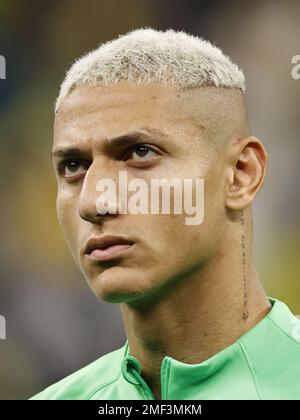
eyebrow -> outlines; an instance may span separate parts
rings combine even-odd
[[[71,148],[67,147],[61,147],[63,148],[58,148],[53,150],[51,153],[51,157],[78,157],[82,155],[82,151],[79,149],[72,147]]]
[[[137,130],[112,138],[106,138],[104,142],[106,147],[113,148],[124,146],[129,146],[134,144],[138,141],[147,141],[155,139],[164,139],[170,137],[166,133],[158,129],[144,127],[139,130]],[[52,158],[55,157],[78,157],[82,156],[83,152],[79,148],[73,147],[59,147],[52,150],[51,154]]]

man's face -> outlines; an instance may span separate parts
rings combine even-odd
[[[160,296],[188,274],[196,271],[215,254],[222,236],[222,228],[226,219],[224,187],[225,183],[225,149],[217,145],[217,135],[220,131],[214,116],[220,112],[216,109],[222,90],[215,88],[199,88],[197,93],[192,91],[184,92],[159,85],[135,84],[122,82],[113,86],[99,87],[85,86],[77,88],[64,101],[56,114],[54,140],[54,162],[58,184],[57,207],[58,218],[74,259],[84,274],[91,288],[97,296],[108,302],[117,303],[139,301],[151,296]],[[112,179],[118,185],[119,171],[127,171],[128,182],[136,178],[145,180],[150,189],[151,179],[194,179],[199,178],[204,180],[204,222],[198,225],[188,225],[184,222],[188,214],[130,214],[110,214],[97,216],[96,201],[100,194],[96,189],[98,181],[104,178]],[[119,235],[130,240],[133,245],[109,260],[94,259],[85,253],[88,239],[103,235]],[[109,141],[132,132],[141,133],[144,137],[137,137],[129,143]],[[69,149],[68,156],[59,156],[56,151]]]

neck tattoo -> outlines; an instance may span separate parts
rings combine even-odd
[[[242,317],[245,322],[249,316],[248,306],[247,287],[246,266],[246,253],[245,236],[243,232],[242,234],[241,240],[242,260],[242,268],[243,288],[243,312]],[[245,225],[244,214],[244,210],[241,210],[241,218],[240,216],[241,225],[243,226]]]

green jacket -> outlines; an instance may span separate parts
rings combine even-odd
[[[168,356],[164,357],[161,366],[161,400],[181,400],[190,399],[199,400],[268,399],[272,400],[281,399],[300,399],[300,321],[294,316],[286,305],[277,299],[269,298],[273,309],[257,324],[231,345],[207,360],[198,364],[187,364]],[[92,363],[58,382],[31,398],[33,400],[150,400],[155,398],[150,388],[140,375],[141,371],[141,366],[138,360],[130,355],[128,340],[124,346],[101,357]]]

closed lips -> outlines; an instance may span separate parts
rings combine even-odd
[[[98,237],[90,238],[87,242],[85,249],[85,254],[91,254],[94,250],[98,249],[99,250],[104,250],[109,248],[110,247],[118,245],[126,245],[130,246],[134,243],[133,241],[123,237],[115,236],[101,236],[103,237]]]

